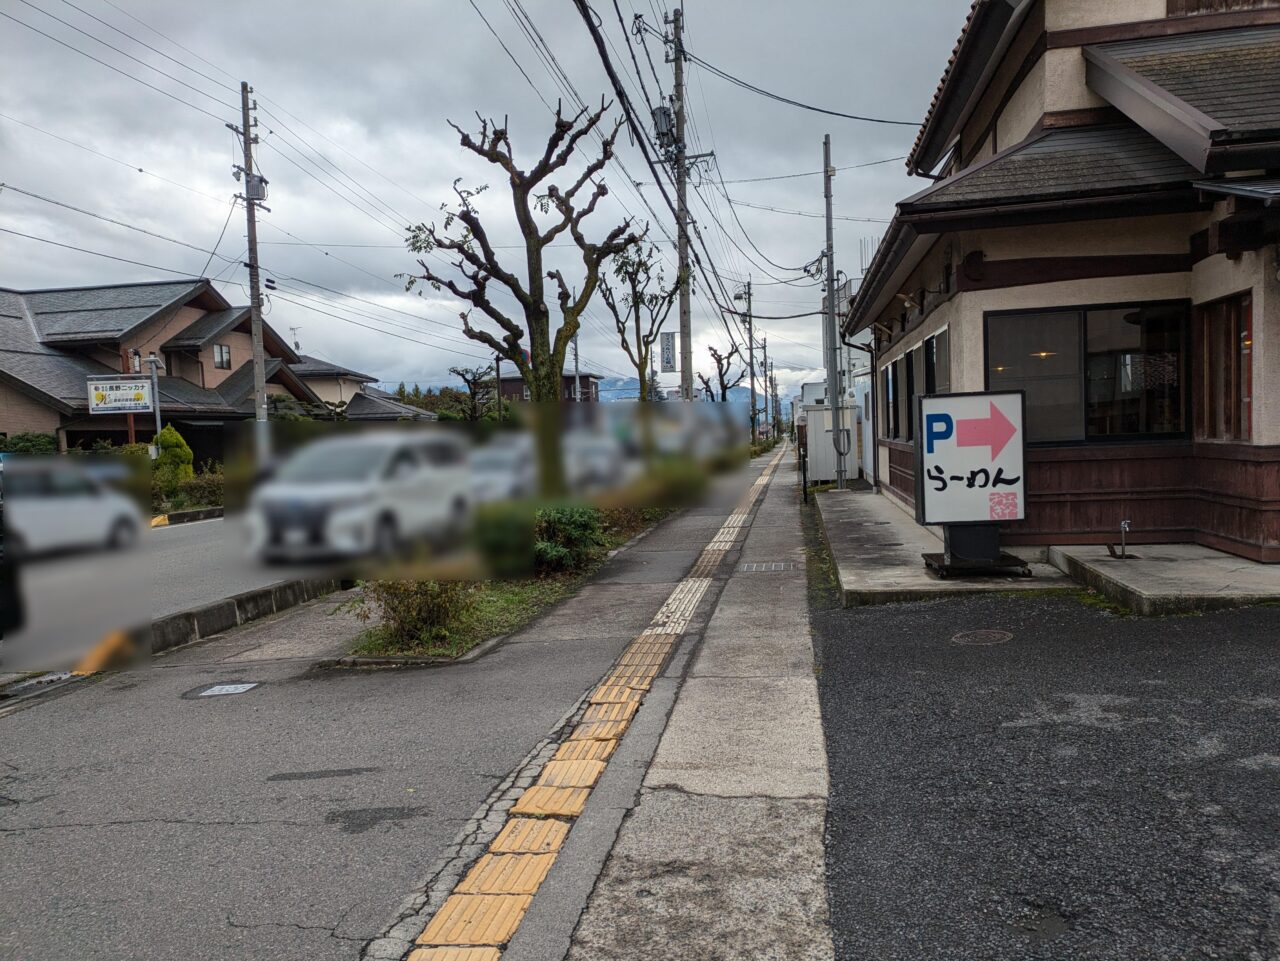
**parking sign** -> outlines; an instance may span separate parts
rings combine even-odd
[[[1026,503],[1025,468],[1024,398],[1023,392],[981,393],[938,395],[919,398],[916,437],[916,519],[923,524],[992,524],[1025,519]]]

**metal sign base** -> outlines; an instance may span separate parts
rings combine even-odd
[[[1022,559],[1002,551],[999,545],[999,524],[972,524],[968,525],[944,525],[944,553],[922,554],[926,567],[942,578],[980,574],[1014,574],[1024,577],[1031,577],[1032,573],[1027,563]]]

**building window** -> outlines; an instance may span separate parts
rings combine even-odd
[[[1250,294],[1243,294],[1197,308],[1194,341],[1196,399],[1195,404],[1195,434],[1198,439],[1247,441],[1251,439],[1252,401],[1252,299]]]
[[[929,395],[947,393],[950,389],[949,332],[945,329],[924,343],[925,377],[925,393]]]
[[[918,389],[923,384],[922,351],[918,348],[904,355],[903,362],[905,370],[905,380],[906,388],[904,392],[905,408],[903,412],[903,420],[905,428],[905,440],[910,441],[914,440],[914,432],[916,400]]]
[[[897,391],[896,378],[896,364],[888,364],[883,368],[884,390],[884,416],[882,422],[882,436],[887,439],[895,439],[898,435],[896,396]]]
[[[1178,435],[1185,431],[1185,363],[1186,305],[1168,303],[1079,310],[997,315],[987,317],[987,383],[990,390],[1023,390],[1026,395],[1028,441],[1044,443]]]
[[[216,369],[222,369],[227,370],[231,369],[231,353],[229,345],[215,344],[213,348],[214,354],[214,365]]]

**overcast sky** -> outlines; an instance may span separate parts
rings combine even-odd
[[[248,304],[243,209],[231,210],[238,145],[224,123],[239,120],[238,80],[249,80],[261,107],[259,160],[271,190],[259,231],[263,268],[283,289],[271,297],[268,321],[286,337],[294,326],[303,351],[368,372],[386,382],[448,383],[450,366],[485,364],[486,350],[461,335],[457,303],[429,289],[407,295],[396,275],[417,267],[402,245],[404,223],[436,220],[454,179],[493,186],[481,203],[496,244],[517,240],[501,178],[461,148],[446,119],[474,128],[476,113],[508,119],[517,153],[529,165],[544,146],[552,117],[542,100],[568,99],[516,17],[526,12],[579,96],[593,105],[610,89],[596,51],[571,0],[474,0],[414,0],[338,3],[321,0],[0,0],[0,57],[7,81],[0,91],[0,183],[182,241],[182,246],[6,189],[0,193],[0,227],[149,265],[136,266],[0,232],[0,285],[19,289],[165,279],[181,274],[216,276],[230,301]],[[733,183],[820,170],[822,135],[832,134],[834,164],[842,167],[903,157],[917,128],[863,123],[812,113],[759,97],[691,64],[687,77],[693,151],[715,151],[716,166],[703,169],[689,202],[710,254],[730,290],[751,276],[757,314],[786,315],[817,309],[822,288],[776,283],[798,277],[792,269],[815,259],[824,244],[823,220],[741,205],[821,213],[821,176]],[[850,113],[917,122],[922,118],[967,11],[968,0],[815,0],[784,4],[763,0],[690,0],[686,7],[687,49],[722,70],[793,99]],[[612,193],[585,226],[596,240],[627,215],[653,222],[652,236],[673,264],[673,224],[652,184],[642,156],[624,132],[619,139],[620,160],[604,174]],[[840,171],[834,186],[837,217],[887,221],[894,201],[923,187],[898,161]],[[760,321],[785,396],[820,366],[820,329],[818,318]],[[608,376],[632,374],[602,303],[595,303],[581,335],[582,366]],[[836,224],[837,267],[857,277],[861,246],[884,231],[884,223],[840,220]],[[634,103],[643,97],[612,0],[592,0]],[[728,346],[724,329],[705,296],[694,298],[695,369],[712,371],[707,345]],[[646,39],[654,72],[635,36],[631,38],[650,96],[672,92],[660,38]],[[637,13],[662,30],[663,0],[619,0],[628,28]],[[722,176],[750,242],[735,222],[716,177]],[[574,249],[555,251],[572,284]],[[345,301],[308,283],[362,298]]]

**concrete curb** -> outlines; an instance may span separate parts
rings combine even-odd
[[[215,507],[177,512],[160,515],[153,519],[152,526],[170,526],[178,524],[194,522],[224,517],[224,507]],[[161,518],[166,519],[161,523],[157,523]]]
[[[321,668],[365,669],[432,668],[471,663],[501,646],[511,635],[500,635],[482,642],[464,654],[457,657],[437,656],[358,656],[352,655],[322,660],[316,664]]]
[[[156,655],[291,608],[341,589],[341,582],[337,580],[294,580],[245,592],[210,604],[158,618],[152,622],[151,653]]]
[[[1162,616],[1199,613],[1275,602],[1275,596],[1242,594],[1222,595],[1192,594],[1164,594],[1148,593],[1117,580],[1095,566],[1070,556],[1057,547],[1050,547],[1048,554],[1050,563],[1064,573],[1107,598],[1141,616]]]

